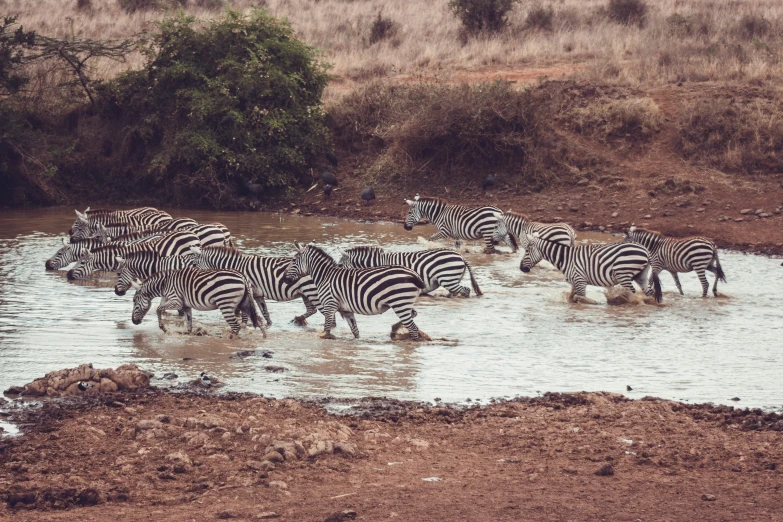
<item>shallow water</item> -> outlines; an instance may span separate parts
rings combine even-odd
[[[402,399],[458,401],[534,395],[548,391],[611,391],[638,398],[648,395],[679,400],[779,409],[783,403],[783,313],[778,292],[779,260],[721,251],[721,262],[730,282],[719,287],[729,297],[703,299],[695,274],[680,275],[686,295],[681,298],[668,274],[663,274],[664,305],[591,306],[567,304],[565,296],[569,288],[557,271],[544,268],[521,274],[518,255],[484,256],[475,245],[466,253],[485,296],[479,299],[422,298],[417,305],[419,327],[437,340],[425,344],[390,341],[388,333],[396,318],[391,311],[381,316],[356,316],[362,337],[356,341],[339,315],[335,342],[317,338],[324,318],[317,313],[304,329],[288,322],[304,310],[301,300],[268,304],[273,323],[265,340],[259,331],[243,331],[239,340],[228,340],[226,325],[218,312],[194,312],[194,328],[205,328],[207,336],[185,336],[183,323],[175,316],[168,317],[169,333],[159,331],[153,310],[139,327],[131,324],[132,292],[123,298],[113,294],[114,274],[103,273],[81,282],[67,282],[64,271],[45,272],[44,261],[55,253],[75,216],[71,209],[0,211],[0,389],[25,383],[48,372],[89,362],[100,368],[131,362],[156,372],[155,385],[177,384],[196,378],[202,370],[227,383],[227,390],[260,392],[270,396],[323,396],[350,397],[386,395]],[[428,236],[435,230],[425,226],[406,233],[400,225],[355,223],[338,219],[256,213],[222,213],[175,210],[174,217],[188,216],[204,223],[220,221],[230,229],[244,250],[265,255],[293,255],[292,240],[315,241],[336,256],[339,249],[366,243],[398,249],[421,249],[427,245],[417,236]],[[236,351],[257,349],[274,351],[271,359],[255,356],[242,359],[229,359]],[[591,288],[587,295],[604,303],[601,289]],[[178,381],[158,380],[166,371],[178,374]],[[286,367],[284,373],[270,373],[263,368],[269,365]],[[606,235],[591,238],[617,240]]]

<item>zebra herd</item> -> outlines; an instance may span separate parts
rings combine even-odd
[[[121,297],[132,287],[137,289],[133,299],[132,322],[139,325],[156,297],[162,298],[157,308],[159,329],[166,331],[163,312],[173,310],[186,317],[188,333],[192,332],[192,310],[220,310],[234,337],[248,320],[266,336],[266,328],[272,324],[265,300],[286,301],[302,298],[306,311],[293,319],[300,326],[319,310],[325,318],[322,337],[332,339],[338,311],[349,325],[354,336],[360,337],[354,314],[377,315],[392,309],[400,320],[392,328],[392,338],[403,324],[414,341],[424,339],[414,320],[417,314],[413,306],[418,297],[442,286],[452,296],[482,295],[471,266],[459,252],[444,248],[410,252],[387,252],[381,247],[359,246],[344,251],[338,262],[318,246],[297,244],[293,257],[267,257],[242,252],[235,247],[230,231],[220,223],[200,224],[189,218],[173,219],[168,213],[149,207],[123,211],[97,210],[76,211],[77,218],[70,230],[70,238],[45,265],[47,270],[57,270],[76,263],[67,273],[68,279],[82,279],[95,271],[116,271],[115,293]],[[425,218],[439,229],[429,240],[452,238],[459,244],[461,240],[483,240],[486,253],[496,252],[495,245],[503,241],[515,251],[521,246],[525,251],[519,270],[526,272],[545,259],[565,275],[572,288],[573,301],[593,303],[585,294],[587,284],[606,287],[620,285],[634,293],[633,282],[659,302],[662,298],[659,272],[669,270],[682,294],[677,272],[697,271],[706,298],[708,287],[705,271],[716,274],[713,291],[717,297],[717,279],[725,280],[714,243],[704,238],[675,239],[631,226],[622,243],[575,245],[575,231],[566,223],[536,223],[517,213],[503,212],[492,206],[472,207],[450,204],[442,199],[418,196],[405,202],[410,206],[403,226],[409,231]],[[461,285],[466,272],[471,288]]]

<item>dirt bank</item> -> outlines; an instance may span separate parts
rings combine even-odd
[[[720,520],[779,519],[783,457],[783,421],[779,415],[681,404],[657,399],[630,401],[620,396],[599,393],[547,396],[460,410],[391,401],[367,401],[350,416],[329,415],[319,405],[241,395],[210,396],[152,391],[53,401],[28,416],[25,436],[0,441],[0,518],[18,520],[210,520],[228,518],[251,520],[278,515],[281,520],[446,520],[594,520]]]

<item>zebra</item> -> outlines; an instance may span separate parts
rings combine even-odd
[[[143,250],[128,254],[124,257],[116,256],[117,264],[117,280],[114,290],[116,295],[124,296],[134,281],[138,280],[142,281],[157,272],[169,270],[178,270],[190,266],[195,266],[195,255],[189,254],[176,256],[162,257],[156,252],[148,250]]]
[[[88,217],[76,211],[78,218],[71,230],[71,237],[75,239],[79,239],[92,236],[97,232],[99,225],[105,225],[110,223],[116,226],[122,224],[130,226],[125,232],[133,231],[135,229],[154,228],[159,226],[165,222],[173,220],[170,215],[161,211],[135,216],[104,214]]]
[[[230,231],[225,226],[220,223],[213,223],[209,224],[201,225],[188,229],[188,230],[198,236],[202,247],[221,246],[233,247],[233,242]]]
[[[496,229],[493,238],[496,242],[504,239],[509,233],[514,235],[518,239],[519,246],[526,250],[528,246],[527,235],[537,233],[542,239],[562,244],[573,247],[575,242],[575,232],[573,228],[566,223],[543,223],[530,221],[528,217],[519,213],[508,211],[503,214],[503,218]]]
[[[677,272],[686,272],[695,271],[701,284],[703,292],[702,297],[707,297],[709,286],[705,271],[711,271],[715,276],[713,294],[717,297],[718,293],[717,288],[718,281],[727,282],[719,260],[716,245],[708,239],[701,237],[692,237],[680,239],[666,237],[659,233],[636,227],[632,225],[624,235],[624,241],[641,244],[651,252],[652,271],[657,274],[664,270],[670,271],[681,296],[683,292]]]
[[[153,207],[143,207],[127,210],[96,209],[92,210],[88,207],[83,214],[76,210],[77,219],[69,230],[69,235],[73,235],[74,227],[77,226],[82,216],[88,219],[92,218],[96,220],[100,219],[103,221],[111,221],[113,217],[124,216],[131,216],[135,217],[147,214],[160,212],[159,210]]]
[[[170,231],[177,230],[189,230],[198,226],[200,224],[194,220],[190,218],[178,218],[164,223],[160,227],[161,230],[166,230]]]
[[[306,325],[306,319],[316,313],[319,306],[318,291],[310,276],[303,276],[293,284],[285,279],[285,272],[292,258],[276,257],[266,257],[249,254],[244,254],[233,248],[219,246],[193,250],[196,255],[195,266],[201,269],[233,269],[239,271],[254,285],[254,298],[259,307],[268,327],[272,324],[264,298],[276,301],[289,301],[301,296],[307,311],[302,315],[294,317],[293,322],[298,325]]]
[[[182,269],[158,272],[145,279],[143,283],[132,282],[136,290],[131,321],[136,325],[140,324],[150,307],[153,298],[162,297],[157,309],[159,328],[165,332],[162,313],[166,310],[181,310],[185,312],[188,333],[192,333],[192,309],[205,311],[219,309],[231,329],[232,338],[238,334],[240,326],[236,316],[238,310],[250,318],[254,327],[261,329],[264,337],[266,337],[265,327],[259,321],[252,295],[251,285],[239,272],[232,270],[202,270],[192,267],[187,267]]]
[[[491,206],[475,207],[466,207],[461,205],[451,204],[440,198],[432,197],[421,197],[417,194],[413,200],[405,200],[410,207],[404,225],[405,230],[411,230],[422,218],[426,218],[437,227],[438,232],[429,238],[433,241],[448,237],[456,240],[456,248],[460,247],[460,240],[464,239],[468,240],[483,239],[485,243],[485,253],[496,253],[493,240],[494,232],[502,218],[502,213],[499,208]],[[509,235],[508,240],[513,249],[517,248],[515,240]]]
[[[428,293],[441,286],[449,291],[450,296],[458,296],[469,297],[470,289],[460,284],[466,270],[470,276],[471,285],[476,296],[483,295],[474,277],[471,265],[458,252],[447,249],[439,249],[409,252],[386,252],[382,247],[360,246],[346,250],[342,255],[339,265],[345,268],[362,268],[393,265],[399,265],[410,269],[417,273],[425,285],[423,293]]]
[[[67,241],[64,237],[62,240],[63,246],[49,259],[45,263],[45,269],[51,271],[60,269],[80,260],[83,254],[104,245],[105,243],[103,238],[91,238]]]
[[[662,301],[661,286],[657,273],[652,272],[652,285],[648,284],[650,261],[650,255],[645,247],[632,243],[619,243],[580,245],[572,247],[543,239],[534,235],[527,235],[528,248],[520,263],[520,270],[526,274],[542,259],[546,259],[565,275],[566,280],[572,285],[571,300],[591,304],[598,304],[585,296],[586,285],[610,287],[618,284],[635,293],[632,281],[636,281],[646,293],[653,292],[657,303]]]
[[[77,266],[67,272],[67,279],[72,280],[83,279],[96,270],[108,271],[117,269],[117,256],[124,257],[131,253],[147,250],[156,252],[162,257],[166,257],[186,254],[190,252],[190,247],[200,245],[198,238],[190,232],[184,231],[178,231],[146,243],[137,244],[125,246],[121,245],[107,245],[96,248],[90,252],[83,253]]]
[[[418,315],[412,306],[425,286],[420,277],[412,270],[399,266],[352,269],[339,267],[331,256],[313,244],[303,247],[298,243],[294,243],[298,251],[286,270],[285,277],[291,282],[309,274],[317,288],[321,306],[320,310],[325,317],[323,339],[335,339],[330,330],[336,326],[335,313],[339,311],[341,315],[348,323],[355,338],[360,337],[354,314],[373,315],[381,314],[391,308],[401,320],[392,327],[392,338],[402,323],[406,326],[413,340],[419,341],[424,337],[412,319]]]

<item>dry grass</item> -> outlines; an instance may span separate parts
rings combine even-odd
[[[509,27],[495,37],[462,39],[459,23],[446,7],[447,0],[424,2],[415,0],[235,0],[228,2],[241,12],[260,4],[276,16],[287,17],[303,40],[324,51],[324,58],[335,66],[332,71],[336,77],[361,81],[381,76],[422,73],[443,75],[458,69],[493,69],[525,65],[538,66],[556,63],[587,63],[586,75],[633,85],[653,85],[667,82],[740,79],[761,80],[783,77],[780,57],[783,52],[783,2],[768,0],[740,0],[716,2],[709,0],[659,0],[650,4],[643,28],[613,22],[608,15],[606,0],[521,1],[509,15]],[[3,11],[20,14],[20,21],[46,35],[62,37],[120,38],[151,29],[153,22],[166,14],[162,10],[125,12],[115,0],[92,0],[90,9],[77,9],[77,0],[0,0]],[[396,25],[394,36],[370,44],[371,28],[379,13]],[[136,55],[126,64],[107,62],[96,64],[95,75],[108,78],[128,67],[140,67],[143,57]],[[551,31],[530,23],[529,15],[543,8],[553,10]],[[202,7],[192,0],[186,11],[202,18],[213,18],[221,12]]]

